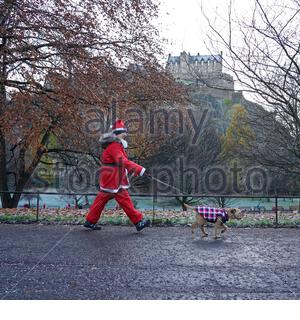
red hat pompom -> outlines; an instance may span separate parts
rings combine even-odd
[[[127,129],[123,121],[119,119],[117,120],[116,120],[114,124],[112,126],[112,132],[116,134],[121,134],[119,133],[127,132]]]

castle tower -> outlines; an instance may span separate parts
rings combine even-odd
[[[217,55],[201,55],[199,54],[192,56],[184,51],[178,56],[173,56],[169,55],[166,68],[174,77],[175,79],[182,80],[194,80],[200,76],[204,76],[220,74],[222,73],[222,53]]]
[[[178,56],[172,56],[169,54],[166,66],[166,69],[176,80],[188,85],[193,85],[206,94],[219,95],[221,96],[225,94],[230,96],[234,90],[234,85],[233,76],[222,72],[222,53],[215,55],[200,55],[199,53],[196,55],[191,55],[184,51]]]

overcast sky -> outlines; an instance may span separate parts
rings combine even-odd
[[[205,14],[212,18],[215,17],[215,11],[219,12],[219,17],[217,20],[218,25],[224,24],[224,20],[228,17],[227,13],[228,4],[229,0],[160,0],[160,24],[159,28],[162,36],[168,39],[168,44],[166,48],[167,53],[171,53],[173,55],[177,55],[184,50],[193,54],[210,54],[204,43],[205,35],[208,31],[207,23],[204,18],[201,12],[201,1],[205,10]],[[246,14],[254,0],[234,0],[234,5],[239,14]],[[216,54],[220,52],[215,52]]]
[[[223,51],[223,56],[226,60],[227,53],[225,48],[221,48],[214,42],[215,49],[209,43],[205,34],[211,32],[201,10],[201,3],[206,14],[218,30],[222,30],[222,35],[226,34],[229,6],[230,0],[157,0],[161,2],[160,7],[159,30],[162,37],[167,39],[167,45],[164,46],[166,54],[163,63],[166,63],[168,54],[177,56],[184,50],[192,55],[201,54],[199,55],[212,54],[220,54],[221,50]],[[231,0],[233,11],[233,17],[236,16],[240,19],[251,16],[254,0]],[[223,63],[223,72],[231,74],[235,77]],[[242,88],[236,81],[235,86],[236,90]],[[235,36],[235,44],[239,43],[238,38]],[[261,0],[262,3],[266,3],[270,0]]]

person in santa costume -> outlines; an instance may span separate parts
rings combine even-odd
[[[112,132],[103,135],[100,141],[103,149],[104,149],[101,159],[102,165],[100,169],[100,191],[90,208],[85,220],[84,227],[94,230],[98,230],[102,227],[96,225],[105,206],[108,201],[114,198],[122,209],[123,209],[131,221],[136,227],[137,231],[140,231],[150,225],[150,220],[144,219],[142,213],[135,209],[132,201],[127,190],[130,187],[128,178],[128,174],[133,174],[136,176],[142,176],[145,172],[145,168],[129,160],[125,151],[127,147],[127,143],[124,139],[128,133],[123,120],[116,120],[112,127]]]

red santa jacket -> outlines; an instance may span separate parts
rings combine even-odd
[[[130,187],[128,178],[128,174],[134,173],[135,176],[141,176],[145,173],[145,168],[129,160],[120,139],[116,135],[112,134],[104,134],[101,140],[102,147],[104,150],[102,154],[101,160],[102,164],[100,170],[100,190],[107,192],[113,193],[117,193],[121,188],[126,189]]]

